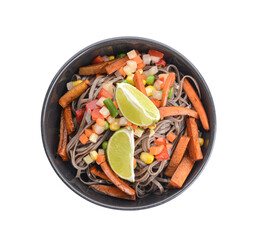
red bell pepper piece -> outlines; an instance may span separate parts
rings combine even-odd
[[[170,158],[166,147],[165,145],[162,151],[162,152],[155,156],[156,160],[159,161],[168,160]]]
[[[90,111],[94,109],[98,109],[101,108],[97,105],[96,104],[98,101],[98,99],[95,99],[91,101],[86,103],[86,112]]]
[[[151,49],[148,51],[148,54],[151,56],[162,58],[163,58],[164,54],[158,51]]]
[[[80,108],[82,109],[78,109],[75,113],[76,115],[77,123],[79,123],[80,124],[83,118],[85,112],[85,108]]]
[[[92,64],[95,64],[104,62],[105,60],[103,57],[99,56],[98,56],[94,58],[92,62]]]
[[[166,64],[165,60],[161,59],[156,63],[156,66],[160,66],[161,65],[163,67],[167,66],[166,65]]]
[[[106,90],[107,89],[102,88],[99,93],[98,97],[100,100],[101,97],[108,98],[112,99],[112,94]]]
[[[99,109],[93,109],[91,113],[92,119],[95,120],[99,119],[99,118],[103,120],[104,120],[104,119],[103,115],[99,112],[101,110]]]
[[[165,145],[166,143],[166,139],[164,137],[161,137],[156,139],[155,140],[154,142],[159,146],[160,145]]]

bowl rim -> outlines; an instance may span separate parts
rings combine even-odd
[[[173,48],[165,44],[155,40],[147,38],[135,36],[123,36],[121,37],[117,37],[109,38],[101,40],[89,45],[76,53],[69,59],[65,62],[55,75],[52,80],[45,95],[42,107],[41,114],[41,135],[44,149],[47,157],[52,167],[61,180],[73,191],[81,197],[85,199],[90,202],[100,206],[112,209],[121,210],[139,210],[146,209],[158,206],[163,204],[175,198],[186,190],[192,185],[202,172],[207,164],[212,153],[215,141],[217,128],[216,114],[214,102],[210,91],[206,82],[200,73],[194,65],[183,55],[179,52]],[[116,41],[122,41],[126,42],[133,41],[138,41],[151,44],[157,45],[170,51],[173,52],[187,63],[199,77],[206,90],[206,91],[211,108],[212,118],[212,132],[210,140],[210,144],[208,146],[207,154],[204,158],[204,162],[200,168],[195,174],[191,180],[181,190],[166,198],[157,202],[141,206],[134,206],[130,207],[118,206],[102,203],[92,199],[83,194],[71,185],[62,175],[58,169],[54,164],[51,158],[46,145],[46,135],[44,126],[46,111],[46,106],[53,88],[61,75],[68,65],[72,63],[75,59],[79,58],[82,54],[92,48],[98,47],[97,48],[101,47],[101,45],[109,44]]]

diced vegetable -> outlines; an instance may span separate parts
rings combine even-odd
[[[119,125],[122,126],[126,126],[126,125],[128,122],[126,118],[125,117],[121,117],[119,120]]]
[[[140,156],[140,159],[147,164],[151,164],[154,160],[154,156],[151,154],[147,152],[142,152]]]
[[[149,65],[151,61],[151,56],[148,54],[144,54],[142,58],[144,63],[144,64]]]
[[[162,107],[159,109],[161,117],[162,118],[171,116],[182,115],[187,115],[198,119],[199,117],[197,112],[191,109],[183,107],[177,106],[169,106],[165,107]]]
[[[161,105],[161,101],[157,99],[153,98],[150,99],[154,104],[158,109]],[[152,93],[153,93],[153,92],[152,91]]]
[[[88,141],[88,137],[83,133],[84,134],[80,135],[79,140],[82,144],[86,144]]]
[[[137,69],[142,69],[146,66],[143,62],[138,64],[137,65]]]
[[[88,164],[88,165],[94,161],[94,159],[93,161],[89,154],[87,156],[82,159]]]
[[[86,103],[86,112],[91,111],[95,109],[99,109],[100,107],[96,104],[98,101],[98,99],[95,99]]]
[[[155,157],[157,161],[161,161],[168,160],[169,159],[169,155],[166,147],[165,145],[162,151],[162,152],[155,156]]]
[[[157,146],[151,146],[149,150],[150,150],[150,154],[154,155],[158,155],[159,154],[163,151],[164,145],[161,145]]]
[[[204,144],[204,139],[203,138],[199,138],[199,141],[201,148]]]
[[[165,67],[166,66],[166,62],[162,59],[160,59],[157,63],[156,61],[156,66],[160,66]]]
[[[94,150],[89,153],[92,160],[95,161],[96,161],[98,155],[97,151]]]
[[[120,129],[119,120],[117,119],[115,119],[113,123],[110,124],[110,130],[112,131],[116,131]]]
[[[135,136],[140,137],[141,137],[144,131],[144,129],[138,127],[138,129],[137,127],[134,133]]]
[[[151,58],[152,62],[156,63],[159,62],[160,58],[159,57],[151,56]]]
[[[156,89],[152,86],[148,86],[144,89],[146,89],[146,92],[148,97],[152,96],[153,89],[154,90]]]
[[[104,149],[98,149],[98,155],[104,155],[105,154]]]
[[[82,109],[79,109],[75,112],[76,116],[77,123],[80,124],[83,118],[85,112],[85,108],[80,108]]]
[[[128,74],[126,80],[132,85],[134,86],[135,84],[133,80],[134,76],[134,74],[130,74],[129,76]]]
[[[89,139],[91,142],[96,143],[98,139],[99,136],[97,134],[93,133],[92,133],[90,137],[89,138]]]
[[[109,129],[109,124],[106,120],[106,123],[104,127],[105,130]]]
[[[117,56],[120,58],[122,58],[126,56],[126,54],[124,53],[122,53]]]
[[[114,87],[112,82],[105,82],[102,84],[102,88],[103,88],[107,91],[113,96],[114,92]]]
[[[115,59],[115,56],[109,56],[109,60],[111,60]]]
[[[153,85],[155,80],[155,79],[154,75],[148,75],[146,81],[148,85]]]
[[[174,83],[175,79],[175,74],[176,73],[173,72],[169,73],[167,77],[165,82],[164,83],[162,98],[161,106],[164,107],[165,107],[167,103],[168,97],[170,90]]]
[[[104,62],[105,60],[103,57],[99,56],[98,56],[94,58],[92,62],[92,64],[95,64]]]
[[[100,109],[94,109],[93,111],[92,109],[91,115],[93,120],[95,120],[95,122],[98,118],[102,118],[100,119],[104,120],[104,117],[100,111],[102,110]]]
[[[143,78],[139,71],[137,70],[135,73],[134,77],[134,81],[136,88],[142,92],[146,97],[147,95],[143,81]]]
[[[111,117],[112,116],[108,116],[107,119],[108,123],[110,123],[110,124],[114,122],[115,118]]]
[[[137,54],[135,50],[130,50],[132,51],[127,52],[127,55],[129,59],[132,59],[137,56]]]
[[[123,58],[119,58],[115,60],[113,60],[113,62],[105,67],[105,69],[108,75],[109,75],[117,71],[118,70],[122,67],[126,65],[126,62],[130,59],[127,56]]]
[[[150,49],[148,53],[150,56],[155,56],[156,57],[163,58],[164,56],[164,54],[156,50],[152,49]]]
[[[131,67],[133,71],[134,73],[137,67],[137,63],[136,62],[132,60],[128,60],[127,63],[127,65]]]
[[[110,61],[110,60],[109,56],[105,56],[107,55],[103,56],[104,60],[104,62],[106,62]]]
[[[172,132],[170,132],[167,136],[168,141],[173,142],[177,137],[177,135]]]
[[[101,97],[108,98],[112,99],[113,95],[108,91],[104,88],[102,87],[99,93],[98,97],[100,100]]]
[[[73,82],[71,82],[73,81],[69,82],[66,84],[67,90],[71,90],[73,87]]]
[[[102,97],[97,101],[96,105],[100,107],[103,107],[104,105],[103,101],[107,98],[104,97]]]
[[[159,90],[163,89],[164,85],[164,82],[159,79],[157,80],[156,80],[153,86],[157,89],[155,90]]]
[[[111,117],[116,117],[118,115],[118,111],[112,100],[110,98],[106,98],[104,101],[105,106],[106,106],[110,113]]]
[[[108,141],[104,141],[102,144],[102,147],[105,151],[107,149]]]
[[[103,127],[98,125],[97,123],[92,126],[92,127],[95,133],[99,135],[105,131],[104,125]]]
[[[130,75],[135,72],[135,68],[134,70],[131,66],[127,65],[126,66],[125,65],[123,69],[126,75]]]
[[[101,113],[103,117],[106,118],[110,115],[110,113],[108,109],[104,106],[100,109],[99,113],[100,111],[100,115]]]
[[[154,142],[158,145],[165,145],[166,143],[166,139],[163,137],[162,137],[155,139],[155,141]]]
[[[152,93],[153,98],[158,99],[156,100],[161,100],[162,98],[162,92],[161,91],[153,90]]]
[[[92,129],[85,129],[85,135],[89,138],[93,132]]]
[[[171,143],[167,143],[166,145],[167,151],[171,150],[173,146]]]
[[[104,127],[106,125],[106,121],[99,118],[100,119],[96,119],[96,122],[99,126]]]

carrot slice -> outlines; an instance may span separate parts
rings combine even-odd
[[[141,63],[143,63],[143,61],[139,55],[138,55],[135,57],[131,59],[137,63],[137,65]]]
[[[128,56],[126,56],[122,58],[118,58],[114,63],[110,64],[105,68],[108,75],[109,75],[120,69],[121,67],[125,66],[126,62],[129,60]]]
[[[163,137],[161,137],[154,140],[154,142],[158,145],[165,145],[166,143],[166,139]]]
[[[64,115],[63,109],[61,112],[60,123],[60,135],[59,139],[58,150],[57,149],[58,154],[62,159],[64,161],[68,161],[68,157],[67,155],[66,148],[68,140],[68,137],[66,125]]]
[[[189,142],[190,138],[186,136],[181,136],[181,137],[178,143],[170,160],[169,164],[166,169],[164,173],[167,176],[171,177],[174,173],[181,161],[186,149]]]
[[[88,188],[91,188],[97,191],[113,197],[120,198],[128,200],[136,200],[135,195],[133,195],[131,196],[126,194],[116,187],[112,186],[96,184],[94,185],[92,185]]]
[[[93,109],[91,113],[92,119],[94,120],[98,120],[96,119],[101,118],[103,121],[104,119],[103,115],[99,112],[101,109]]]
[[[159,154],[163,151],[164,147],[164,145],[160,145],[158,146],[151,146],[149,150],[150,152],[150,154],[154,155],[158,155]]]
[[[162,99],[161,106],[164,107],[165,107],[167,103],[168,95],[172,86],[175,81],[175,74],[176,73],[173,72],[169,73],[165,81],[162,94]]]
[[[85,135],[84,133],[80,135],[79,140],[84,146],[88,141],[89,140],[87,136],[86,137],[86,133]]]
[[[101,178],[111,182],[109,178],[105,175],[106,174],[101,171],[97,169],[96,165],[94,165],[90,168],[90,172],[95,175]]]
[[[134,82],[137,89],[140,90],[143,94],[147,96],[146,90],[144,85],[143,80],[139,71],[137,70],[135,73],[134,78]]]
[[[126,74],[123,67],[122,66],[119,70],[119,71],[124,78],[126,75]]]
[[[72,117],[72,113],[70,103],[68,106],[64,108],[64,116],[67,129],[68,135],[72,134],[74,131],[74,125]]]
[[[146,65],[146,63],[145,65],[142,61],[142,63],[137,64],[137,69],[143,69]]]
[[[96,122],[99,126],[104,127],[106,125],[106,121],[101,119],[102,118],[98,118],[97,120],[96,118]]]
[[[195,111],[194,110],[183,107],[173,106],[169,106],[167,107],[162,107],[159,109],[161,117],[162,118],[170,116],[183,115],[187,115],[196,118],[198,118],[198,113]]]
[[[93,132],[92,129],[85,129],[85,135],[89,138]]]
[[[194,165],[194,161],[188,156],[185,155],[182,160],[181,162],[174,173],[170,181],[167,186],[171,188],[181,188],[183,185],[185,181],[192,169]]]
[[[111,93],[105,89],[103,88],[102,87],[98,95],[98,99],[102,98],[100,97],[108,98],[112,99],[113,97]]]
[[[135,190],[130,187],[125,183],[115,174],[106,161],[105,155],[98,155],[97,158],[96,162],[100,165],[103,171],[113,184],[114,184],[122,191],[131,196],[135,197]]]
[[[209,130],[210,129],[208,120],[207,115],[203,106],[203,105],[194,89],[187,79],[184,79],[183,86],[184,90],[188,96],[188,97],[196,110],[197,111],[201,122],[203,127],[205,130]]]
[[[187,135],[190,137],[190,141],[188,145],[188,149],[190,158],[195,161],[203,159],[203,155],[201,149],[198,134],[198,127],[195,119],[193,118],[188,118],[186,119],[187,131]]]
[[[171,132],[167,135],[167,139],[171,142],[173,142],[177,137],[177,135],[172,132]]]
[[[157,99],[153,98],[150,99],[154,104],[158,109],[161,105],[161,101]]]
[[[63,95],[59,100],[59,104],[64,108],[69,104],[75,99],[79,97],[88,87],[88,86],[87,82],[83,81],[81,83],[74,87]]]

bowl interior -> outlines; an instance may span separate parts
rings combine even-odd
[[[41,123],[43,144],[48,158],[54,169],[59,176],[71,189],[84,198],[99,205],[112,208],[130,210],[141,209],[155,206],[170,200],[186,189],[194,180],[205,166],[212,148],[214,140],[216,120],[214,105],[210,92],[203,78],[194,66],[183,56],[175,50],[161,43],[152,40],[132,37],[118,38],[101,41],[82,50],[65,63],[54,78],[47,92],[43,106]],[[116,55],[133,49],[137,49],[141,52],[146,52],[151,48],[158,50],[164,53],[166,62],[176,65],[181,73],[190,75],[196,79],[200,88],[202,97],[202,101],[208,116],[211,130],[202,134],[204,138],[207,146],[202,148],[204,159],[196,163],[192,171],[181,189],[172,189],[160,196],[153,195],[134,201],[129,201],[110,197],[97,193],[79,181],[79,179],[75,178],[76,172],[69,162],[63,162],[60,157],[56,154],[58,143],[59,125],[61,108],[58,103],[59,98],[66,92],[66,83],[70,81],[73,74],[77,73],[80,66],[84,66],[90,64],[91,60],[98,55]]]

